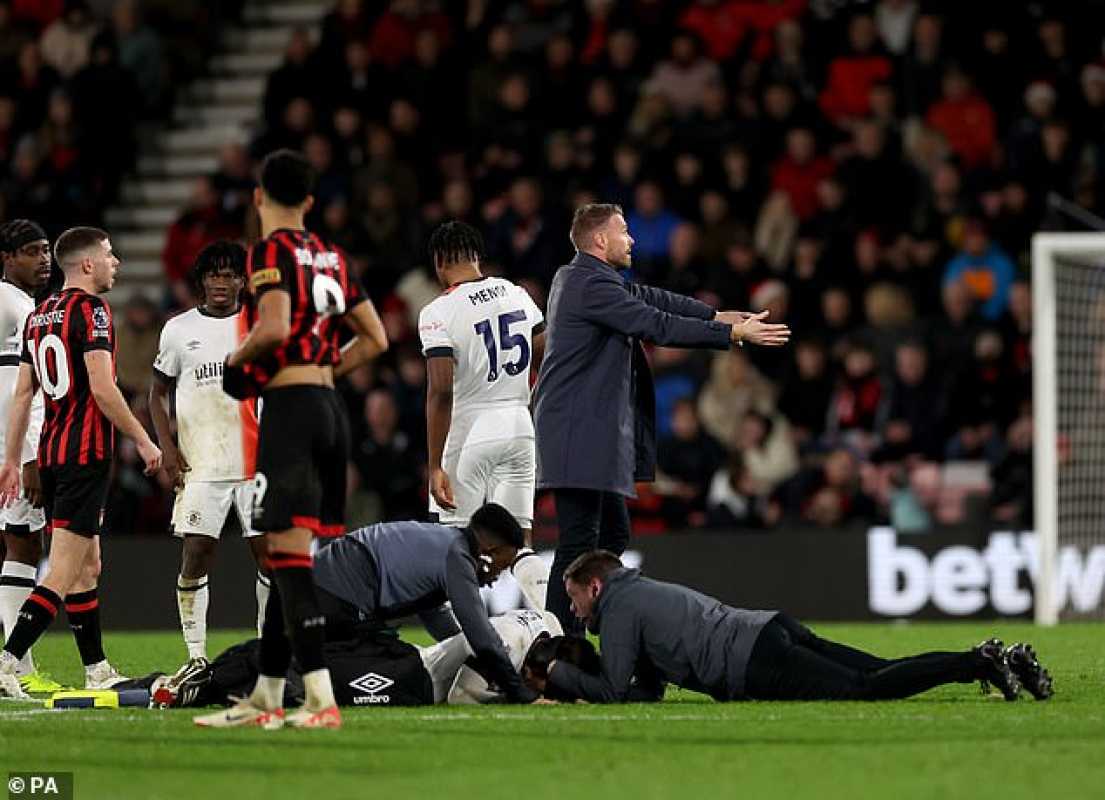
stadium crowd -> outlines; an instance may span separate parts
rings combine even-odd
[[[301,148],[320,174],[310,226],[344,247],[385,320],[393,349],[342,386],[354,426],[350,522],[425,516],[425,370],[415,330],[418,310],[439,291],[424,251],[427,231],[444,218],[462,219],[482,229],[487,245],[486,270],[522,283],[542,306],[552,273],[572,255],[566,229],[574,206],[594,199],[623,205],[635,243],[632,278],[696,296],[720,307],[761,310],[789,323],[798,340],[784,350],[740,349],[712,356],[654,347],[661,477],[632,505],[636,533],[702,526],[768,529],[787,523],[830,527],[887,520],[904,532],[971,520],[1015,527],[1031,525],[1030,303],[1026,244],[1033,230],[1064,225],[1047,199],[1053,193],[1105,216],[1105,70],[1102,3],[1008,4],[999,16],[974,3],[708,0],[470,1],[466,3],[342,0],[324,21],[319,42],[297,30],[265,88],[262,125],[248,146],[228,144],[217,173],[199,181],[191,204],[169,231],[164,260],[169,291],[163,305],[138,297],[119,315],[119,381],[141,409],[161,322],[184,301],[187,270],[199,248],[215,238],[245,236],[254,161],[275,146]],[[117,9],[109,30],[88,37],[91,67],[51,55],[50,30],[75,18],[77,2],[35,38],[19,39],[18,2],[0,3],[0,56],[9,75],[0,94],[0,142],[6,214],[70,221],[95,212],[133,150],[120,133],[136,115],[157,116],[166,107],[154,87],[136,87],[137,101],[107,129],[83,119],[81,77],[98,68],[130,69],[127,36],[158,37]],[[146,479],[122,441],[111,528],[154,532],[167,528],[167,486]],[[108,157],[90,159],[106,132],[113,137]]]

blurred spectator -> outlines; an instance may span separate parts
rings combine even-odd
[[[32,38],[29,31],[15,20],[10,2],[6,0],[0,3],[0,64],[7,65],[15,61],[22,46]]]
[[[892,73],[892,63],[878,48],[876,24],[869,15],[861,13],[853,17],[848,26],[849,53],[835,58],[829,62],[825,86],[819,98],[820,107],[829,119],[839,125],[868,114],[870,88],[876,82],[889,80]]]
[[[150,113],[161,109],[166,76],[166,71],[160,38],[154,30],[144,23],[137,0],[118,0],[113,10],[113,28],[118,44],[120,64],[133,75],[141,93],[145,110]]]
[[[649,81],[651,90],[658,92],[677,116],[684,117],[701,107],[708,86],[718,82],[721,76],[717,64],[702,55],[698,38],[690,32],[676,32],[672,40],[670,58],[658,64]]]
[[[60,78],[56,70],[43,62],[39,45],[34,41],[28,41],[22,45],[19,51],[15,75],[5,81],[11,88],[17,107],[17,129],[23,131],[35,129],[41,124],[45,117],[48,98],[60,82]]]
[[[874,500],[861,489],[857,458],[848,449],[836,449],[829,453],[820,466],[808,467],[783,484],[773,495],[773,501],[781,505],[784,514],[820,527],[836,527],[854,520],[875,521],[877,511]]]
[[[41,41],[43,61],[55,69],[65,79],[71,78],[89,63],[92,38],[96,33],[97,27],[84,0],[66,0],[64,13],[44,30]]]
[[[748,476],[758,488],[758,493],[769,493],[779,484],[788,479],[798,471],[799,465],[797,450],[785,418],[779,415],[769,416],[751,409],[742,417],[734,445],[741,452]]]
[[[855,447],[866,454],[874,447],[879,410],[885,391],[873,350],[865,343],[857,339],[851,342],[844,357],[843,366],[830,406],[826,433],[833,441]]]
[[[874,120],[857,123],[853,129],[854,155],[843,161],[838,171],[838,180],[849,188],[851,201],[850,209],[854,224],[861,226],[877,226],[882,230],[900,230],[913,208],[916,180],[912,172],[901,159],[900,153],[896,152],[887,144],[884,130]]]
[[[875,10],[875,18],[881,41],[888,52],[895,56],[900,56],[905,52],[909,44],[915,19],[918,13],[918,3],[913,0],[880,0]]]
[[[219,206],[228,223],[243,226],[246,209],[252,205],[252,194],[255,183],[247,149],[241,142],[230,142],[220,148],[218,168],[211,178],[212,187],[219,196]]]
[[[361,210],[367,205],[369,193],[374,185],[382,183],[391,186],[397,200],[405,209],[413,207],[417,202],[419,194],[418,179],[414,170],[397,156],[394,137],[389,129],[383,125],[371,124],[365,132],[366,146],[364,164],[353,174],[353,202]]]
[[[816,154],[816,139],[808,128],[796,128],[786,133],[786,150],[784,156],[772,168],[772,189],[786,194],[790,209],[801,221],[810,218],[818,209],[817,186],[822,179],[832,174],[835,169],[832,159]]]
[[[702,430],[693,399],[683,399],[676,402],[672,414],[671,435],[659,439],[657,446],[658,492],[670,499],[668,515],[677,526],[690,512],[704,512],[707,488],[712,477],[724,458],[724,450],[716,440]]]
[[[969,170],[980,166],[989,159],[996,140],[994,115],[990,106],[983,97],[973,91],[969,77],[959,69],[949,69],[943,79],[942,99],[930,106],[926,118],[928,124],[943,134],[953,152],[959,157],[965,168]]]
[[[699,365],[699,353],[690,350],[657,346],[651,350],[651,362],[656,400],[656,413],[657,437],[662,438],[670,435],[672,430],[672,417],[676,403],[682,400],[695,397],[701,380]]]
[[[663,262],[669,251],[672,234],[681,222],[680,218],[673,212],[666,208],[663,194],[658,184],[653,181],[647,180],[640,183],[635,192],[633,210],[628,213],[627,220],[634,242],[634,265],[648,273],[656,269],[656,265]]]
[[[166,280],[171,291],[177,293],[187,284],[188,276],[199,253],[206,245],[221,238],[235,238],[239,232],[227,223],[220,210],[220,199],[211,178],[204,176],[195,180],[188,207],[169,228],[162,257]]]
[[[109,196],[113,196],[123,176],[133,164],[135,155],[136,127],[139,112],[142,107],[138,87],[132,74],[119,63],[116,41],[110,32],[100,32],[91,40],[91,62],[75,76],[72,82],[75,118],[85,137],[89,152],[97,154],[95,160],[88,163]]]
[[[266,83],[262,103],[265,124],[271,129],[278,129],[283,123],[285,111],[294,98],[309,97],[317,94],[318,73],[310,66],[311,48],[310,33],[304,28],[296,27],[292,31],[284,52],[284,60],[281,66],[270,74]]]
[[[1015,266],[998,245],[991,241],[984,224],[978,220],[971,220],[966,227],[962,251],[949,262],[945,270],[943,279],[944,283],[961,282],[966,286],[982,317],[989,321],[997,320],[1007,307],[1010,288],[1015,277]]]
[[[146,396],[152,376],[151,366],[157,356],[161,322],[156,304],[143,294],[135,294],[127,301],[120,321],[116,323],[116,338],[117,352],[116,365],[117,381],[120,387],[128,397]]]
[[[948,444],[946,455],[950,459],[987,460],[993,463],[1000,457],[1002,435],[1016,414],[1022,397],[1016,376],[1011,370],[1005,357],[1004,344],[1000,335],[992,329],[983,329],[973,339],[973,359],[964,374],[955,385],[957,401],[951,421],[956,431]]]
[[[503,266],[509,276],[515,279],[526,277],[538,278],[544,285],[549,285],[553,273],[560,263],[558,255],[562,254],[562,247],[558,243],[563,237],[557,237],[544,212],[542,188],[534,178],[521,177],[510,186],[508,207],[493,229],[488,244],[488,256]]]
[[[798,444],[803,446],[817,438],[825,426],[834,388],[833,379],[828,370],[828,362],[824,345],[819,339],[800,339],[795,345],[794,366],[783,382],[777,409],[789,420],[792,435]]]
[[[920,455],[929,459],[941,458],[944,436],[943,423],[946,417],[946,394],[939,378],[929,367],[928,355],[923,345],[916,341],[906,341],[896,348],[894,375],[880,411],[882,445],[875,456],[887,460],[898,460],[911,455]]]
[[[772,386],[750,363],[742,349],[735,349],[728,352],[716,354],[713,359],[710,376],[699,396],[698,411],[702,426],[715,440],[728,443],[734,441],[741,420],[750,409],[771,414],[774,410],[775,391]]]
[[[431,30],[446,40],[449,33],[449,22],[436,3],[428,3],[417,0],[392,0],[373,26],[368,44],[376,59],[387,68],[394,68],[409,60],[414,52],[417,33],[421,30]]]
[[[395,398],[386,389],[375,389],[366,396],[364,403],[365,432],[362,441],[353,448],[351,460],[357,467],[364,485],[379,496],[382,520],[420,519],[425,513],[425,501],[423,497],[424,455],[398,426],[399,414]]]
[[[911,116],[923,117],[930,105],[940,97],[942,76],[945,63],[943,56],[943,24],[940,17],[932,14],[922,14],[917,17],[913,26],[911,43],[901,62],[899,80],[903,102],[903,110]]]
[[[363,41],[353,40],[344,46],[344,62],[332,69],[327,81],[328,104],[330,108],[349,107],[380,116],[380,110],[386,108],[389,97],[389,83],[381,68],[372,63],[370,51]],[[306,68],[308,76],[312,70],[309,64]],[[289,77],[294,78],[294,71]]]
[[[1033,441],[1033,425],[1031,415],[1020,415],[1010,426],[1006,438],[1005,453],[991,469],[991,478],[993,489],[990,501],[992,520],[1003,527],[1007,526],[1015,530],[1030,529],[1034,523],[1032,479],[1033,475],[1032,447]]]
[[[777,521],[777,515],[772,516],[763,497],[745,465],[741,451],[734,450],[729,453],[725,467],[715,473],[711,480],[706,498],[707,514],[707,525],[715,527],[762,528],[767,522],[766,517],[771,516],[773,521]]]

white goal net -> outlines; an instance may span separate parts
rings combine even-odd
[[[1035,587],[1035,618],[1041,624],[1053,624],[1064,619],[1105,619],[1105,387],[1105,234],[1035,234],[1032,245],[1034,468],[1035,524],[1039,549]]]

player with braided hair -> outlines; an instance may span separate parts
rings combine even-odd
[[[191,274],[201,305],[169,320],[162,330],[150,393],[150,411],[164,456],[163,467],[177,491],[172,518],[173,533],[183,541],[181,570],[177,580],[178,607],[188,660],[169,681],[175,686],[207,667],[206,622],[209,600],[208,575],[214,563],[217,541],[226,526],[236,526],[247,539],[258,566],[256,588],[259,633],[269,592],[264,538],[252,528],[250,520],[256,455],[258,420],[256,399],[236,400],[222,391],[223,361],[239,344],[248,330],[240,305],[246,274],[246,251],[240,244],[219,240],[207,246],[198,256]],[[169,397],[175,396],[176,438],[170,428]]]

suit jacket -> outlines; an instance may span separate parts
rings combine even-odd
[[[572,261],[558,270],[552,282],[548,303],[545,353],[535,393],[534,420],[536,428],[538,488],[586,488],[635,496],[634,482],[654,479],[656,444],[655,399],[652,378],[641,341],[676,347],[728,349],[732,326],[712,320],[716,311],[702,302],[659,289],[626,282],[610,265],[588,254],[578,253]]]

